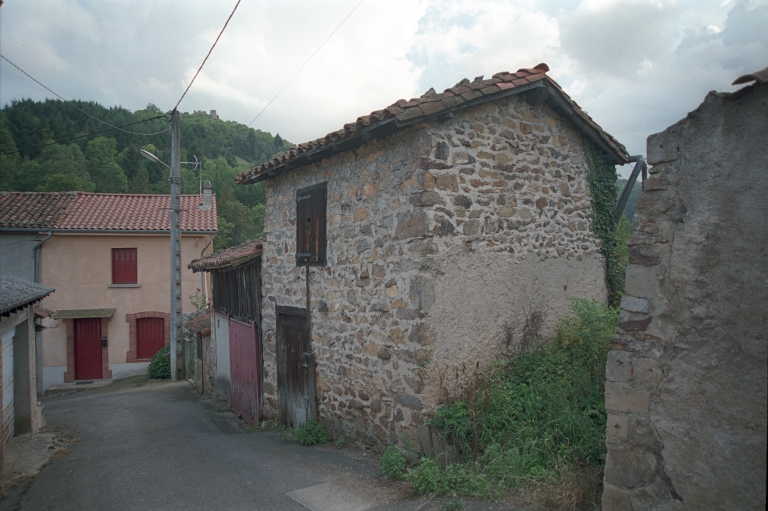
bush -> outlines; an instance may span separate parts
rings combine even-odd
[[[171,377],[170,356],[170,346],[164,346],[152,358],[148,367],[148,374],[149,378],[158,379],[167,379]]]
[[[441,492],[451,495],[483,495],[497,488],[516,488],[522,485],[539,485],[562,486],[561,494],[582,495],[572,500],[594,499],[594,493],[580,481],[593,481],[592,473],[604,465],[606,417],[604,398],[605,363],[610,343],[618,322],[617,312],[596,301],[573,299],[570,306],[576,315],[560,320],[555,341],[541,345],[534,345],[508,361],[505,366],[478,373],[466,388],[472,391],[456,394],[458,398],[439,409],[429,425],[447,438],[457,440],[465,455],[472,453],[475,463],[450,466],[441,472],[437,466],[422,464],[408,472],[407,478],[419,493]],[[589,489],[574,492],[578,486]]]
[[[420,464],[416,467],[407,470],[405,478],[410,483],[415,491],[421,495],[425,495],[437,492],[439,487],[440,479],[440,471],[437,463],[433,460],[426,458],[422,458]]]
[[[325,428],[322,424],[312,421],[308,421],[301,424],[294,433],[294,437],[300,445],[309,446],[324,443],[327,441],[327,433]]]
[[[404,454],[398,450],[394,444],[389,444],[380,456],[381,471],[384,476],[394,479],[402,479],[406,469],[406,459]]]

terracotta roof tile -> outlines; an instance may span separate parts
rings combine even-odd
[[[263,247],[260,239],[255,239],[246,242],[240,245],[234,246],[198,259],[191,261],[188,266],[193,272],[208,271],[214,269],[219,269],[232,266],[235,267],[256,257],[260,257],[263,252]]]
[[[477,77],[471,82],[465,78],[439,95],[432,88],[419,98],[399,99],[386,108],[358,118],[356,122],[344,125],[343,129],[330,133],[324,137],[297,146],[291,150],[238,174],[235,182],[245,184],[266,179],[272,175],[270,171],[280,168],[306,153],[313,152],[312,158],[324,157],[326,153],[332,154],[331,145],[340,140],[347,139],[361,143],[366,139],[358,132],[365,131],[370,133],[381,128],[384,135],[393,132],[382,127],[394,121],[395,130],[419,121],[419,118],[432,116],[449,109],[460,108],[462,104],[481,98],[485,101],[492,101],[499,95],[515,89],[528,90],[531,84],[541,81],[559,96],[557,104],[567,106],[568,115],[575,120],[578,127],[588,133],[613,155],[617,162],[627,162],[628,156],[625,147],[607,133],[567,95],[555,81],[546,75],[550,68],[544,63],[531,68],[524,68],[512,73],[506,71],[494,74],[492,78]],[[288,169],[309,163],[309,158],[293,163]],[[345,150],[352,146],[344,144]]]
[[[30,228],[62,230],[168,231],[170,222],[169,211],[170,195],[146,195],[73,192],[2,192],[0,196],[0,228]],[[212,232],[217,231],[216,202],[214,196],[211,210],[198,209],[199,195],[181,195],[181,231]]]

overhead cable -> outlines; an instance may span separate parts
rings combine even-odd
[[[262,114],[293,80],[309,62],[322,48],[363,2],[365,0],[361,0],[331,33],[315,51],[304,63],[297,71],[264,107],[252,121],[248,124],[249,128]]]
[[[192,80],[188,86],[177,103],[173,110],[175,111],[178,107],[191,87],[197,77],[201,71],[219,40],[240,3],[241,0],[238,0],[232,12],[228,18],[220,32],[209,51],[202,63],[195,74]]]
[[[4,153],[0,153],[0,156],[15,154],[34,149],[41,148],[53,145],[66,144],[73,141],[94,136],[103,133],[111,131],[115,129],[121,130],[123,128],[140,124],[162,118],[167,118],[167,115],[159,115],[151,118],[127,124],[122,126],[109,128],[101,131],[90,133],[59,142],[53,142],[30,147],[25,148],[22,150],[12,151]],[[170,126],[167,129],[157,133],[170,130]]]
[[[89,117],[114,129],[116,129],[132,135],[153,136],[168,131],[169,127],[161,131],[153,133],[142,133],[124,130],[92,115],[71,102],[71,106]],[[63,101],[70,102],[70,101],[66,99],[36,79],[2,54],[0,54],[0,58],[5,60],[14,67],[33,81]]]

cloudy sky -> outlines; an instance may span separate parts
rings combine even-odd
[[[547,63],[552,76],[599,124],[626,145],[631,155],[645,153],[645,137],[668,127],[699,105],[709,90],[732,91],[735,77],[768,67],[768,0],[362,0],[243,0],[204,69],[179,108],[183,111],[216,109],[223,119],[249,124],[281,89],[285,89],[251,126],[298,143],[317,138],[373,110],[387,106],[398,99],[418,96],[433,86],[439,92],[463,79]],[[96,101],[106,106],[119,105],[134,111],[153,103],[163,110],[173,109],[235,5],[235,0],[6,0],[0,11],[0,52],[64,98]],[[7,64],[0,60],[0,105],[20,98],[44,99],[52,95]],[[346,17],[350,16],[286,88],[290,79]]]

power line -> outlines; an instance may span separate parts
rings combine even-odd
[[[262,114],[292,81],[329,40],[364,1],[365,0],[360,0],[360,1],[341,22],[315,51],[277,93],[248,125],[250,127]]]
[[[65,144],[77,140],[90,137],[116,129],[120,130],[122,128],[140,124],[162,118],[167,118],[167,115],[159,115],[151,118],[127,124],[119,127],[115,127],[96,132],[90,133],[59,142],[53,142],[30,147],[20,150],[3,153],[0,153],[0,156],[15,154],[34,149],[41,148],[53,145]],[[169,128],[157,133],[167,132]]]
[[[238,0],[232,12],[228,18],[201,65],[195,74],[192,80],[186,89],[177,103],[173,110],[175,111],[189,90],[205,64],[219,40],[240,3],[241,0]]]
[[[96,117],[80,108],[72,102],[71,106],[95,120],[113,128],[129,134],[147,136],[153,136],[168,131],[170,127],[164,130],[154,133],[141,133],[124,130]],[[0,57],[6,61],[33,81],[63,101],[68,102],[69,101],[36,79],[2,54],[0,54]]]

